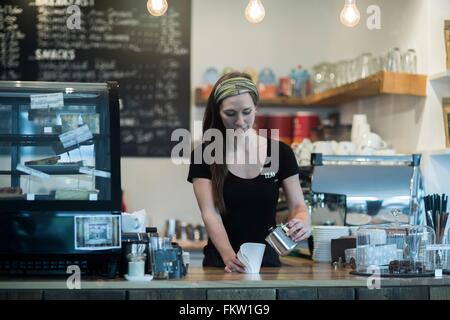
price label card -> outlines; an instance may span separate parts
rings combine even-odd
[[[93,138],[93,136],[87,125],[84,125],[78,128],[59,135],[59,138],[64,148],[67,148],[76,145]]]
[[[49,179],[50,177],[51,176],[43,172],[33,169],[21,164],[18,164],[15,169],[21,172],[26,173],[32,176],[38,177],[44,179]]]
[[[48,94],[40,94],[30,95],[30,108],[33,109],[39,109],[56,108],[60,108],[64,106],[63,95],[63,93],[50,93]]]
[[[431,245],[427,245],[426,248],[427,251],[446,250],[450,250],[450,244],[433,244]]]
[[[438,279],[442,279],[443,275],[442,269],[435,269],[435,278]]]
[[[89,199],[90,201],[94,201],[98,200],[98,196],[97,193],[90,193],[89,195]]]
[[[44,127],[44,133],[49,134],[51,134],[53,132],[53,128],[51,127]]]
[[[85,167],[81,167],[79,170],[79,172],[84,174],[97,176],[105,178],[110,178],[111,176],[110,172],[103,171],[101,170],[96,170],[91,168]]]
[[[35,194],[27,194],[26,196],[26,200],[33,201],[35,200]]]

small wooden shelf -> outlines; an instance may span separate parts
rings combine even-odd
[[[450,96],[450,71],[445,71],[440,73],[432,75],[429,78],[431,86],[439,100]]]
[[[432,75],[429,77],[430,81],[446,81],[450,80],[450,71],[446,71],[436,74]]]
[[[305,106],[324,106],[335,105],[346,102],[354,101],[363,98],[387,94],[406,95],[425,97],[427,89],[427,75],[385,72],[380,72],[367,78],[339,87],[331,89],[321,93],[315,94],[305,97],[278,97],[271,99],[265,99],[261,100],[259,106],[290,106],[294,107]],[[201,89],[197,88],[195,92],[195,102],[197,106],[202,106],[206,105],[206,100],[201,94]]]

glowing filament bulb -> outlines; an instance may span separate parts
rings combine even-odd
[[[147,4],[147,8],[151,15],[156,16],[160,16],[164,15],[167,10],[168,6],[168,4],[166,0],[148,0]]]
[[[345,5],[340,14],[340,20],[342,24],[348,27],[352,27],[356,26],[359,22],[360,18],[360,13],[356,6],[356,0],[345,0]]]
[[[260,22],[264,19],[265,15],[265,10],[260,0],[250,0],[245,10],[245,16],[248,21],[252,23],[258,23]]]

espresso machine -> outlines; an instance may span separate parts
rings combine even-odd
[[[313,225],[342,225],[355,226],[395,222],[420,225],[424,223],[425,218],[422,199],[424,195],[422,176],[419,168],[421,156],[417,154],[407,155],[379,156],[348,156],[326,155],[316,153],[311,156],[311,180],[310,193],[307,197]]]

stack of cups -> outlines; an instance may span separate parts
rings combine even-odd
[[[355,114],[353,117],[352,127],[351,134],[351,141],[356,145],[358,144],[360,139],[365,133],[369,133],[370,131],[370,126],[367,122],[367,116],[364,114]]]
[[[270,132],[269,137],[276,139],[277,137],[272,134],[272,130],[277,129],[279,135],[277,140],[279,140],[289,145],[292,143],[292,116],[288,114],[273,114],[267,117],[267,128]]]
[[[313,256],[313,260],[319,262],[331,262],[332,259],[331,254],[331,240],[350,235],[349,234],[349,228],[345,226],[315,226],[313,230],[314,247]]]
[[[317,128],[320,124],[320,119],[318,115],[313,113],[307,112],[297,112],[294,119],[293,130],[293,143],[301,143],[305,139],[311,138],[311,133],[313,129]]]

